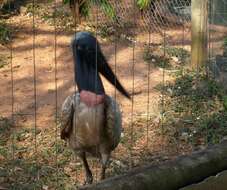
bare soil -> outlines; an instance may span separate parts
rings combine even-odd
[[[12,49],[1,46],[1,54],[6,54],[10,58],[10,53],[12,53],[12,60],[9,60],[12,64],[12,73],[11,70],[11,64],[9,64],[2,69],[0,75],[0,83],[1,87],[0,92],[2,95],[0,100],[1,108],[1,115],[8,117],[12,115],[12,102],[13,104],[13,113],[17,115],[23,116],[23,120],[28,120],[26,115],[34,114],[36,106],[37,122],[37,127],[49,127],[49,122],[55,118],[56,102],[58,110],[62,102],[71,92],[75,91],[72,53],[70,46],[71,40],[74,34],[67,32],[57,32],[55,37],[55,32],[54,27],[42,22],[37,17],[35,20],[35,30],[33,31],[32,17],[25,15],[12,17],[11,23],[14,28],[14,40],[12,45]],[[152,115],[153,104],[158,102],[159,93],[153,89],[155,86],[162,81],[163,75],[162,69],[155,68],[145,63],[143,59],[143,50],[141,46],[137,47],[123,42],[101,42],[101,46],[107,58],[109,63],[122,83],[130,92],[134,91],[133,113],[138,114],[150,112]],[[121,105],[125,116],[130,115],[132,103],[116,92],[117,99]],[[115,92],[114,88],[104,79],[106,93],[114,96]],[[148,111],[147,106],[148,100],[150,104]],[[149,91],[149,101],[148,98],[148,89]],[[57,101],[55,98],[57,95]]]
[[[14,39],[11,47],[0,46],[0,54],[8,55],[10,64],[0,69],[0,112],[1,116],[14,119],[17,129],[26,128],[34,128],[44,131],[52,131],[50,138],[54,138],[53,130],[57,129],[56,124],[56,120],[62,103],[66,97],[75,91],[72,53],[70,43],[74,33],[70,32],[55,31],[55,28],[35,17],[35,25],[33,31],[33,18],[26,14],[22,14],[9,19],[12,27]],[[107,94],[114,96],[116,91],[116,98],[120,105],[123,112],[123,120],[124,136],[122,141],[113,155],[114,160],[120,160],[117,165],[121,168],[120,173],[130,167],[153,162],[157,162],[172,159],[178,155],[187,153],[190,147],[181,147],[176,143],[171,142],[161,134],[161,125],[159,104],[161,93],[153,88],[158,84],[169,79],[169,76],[161,69],[145,63],[143,56],[143,46],[121,41],[111,42],[98,38],[100,39],[101,47],[109,63],[124,86],[133,94],[134,91],[133,100],[129,101],[120,94],[103,78],[104,84]],[[66,173],[69,173],[72,179],[80,179],[84,174],[80,171],[76,172],[70,168],[74,167],[73,163],[81,161],[72,159],[71,165],[65,167]],[[162,37],[158,34],[153,34],[152,41],[156,43],[162,42]],[[143,34],[136,37],[140,41],[148,41],[148,34]],[[38,152],[42,150],[41,144],[43,139],[38,139]],[[110,176],[120,172],[112,169],[109,173]],[[26,143],[26,147],[33,146],[34,140]]]

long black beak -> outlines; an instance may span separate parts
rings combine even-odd
[[[104,56],[100,51],[97,56],[97,62],[98,72],[99,72],[114,86],[126,97],[129,99],[131,99],[131,98],[129,94],[121,84],[117,78],[108,64]]]

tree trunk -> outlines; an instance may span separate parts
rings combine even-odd
[[[1,8],[6,8],[10,9],[13,5],[15,1],[16,0],[0,0],[0,8],[3,9]]]
[[[79,25],[81,20],[80,17],[81,17],[80,12],[80,0],[70,0],[70,7],[74,20],[75,27],[78,23]]]
[[[96,184],[90,186],[82,187],[81,190],[139,190],[152,190],[150,189],[159,190],[177,190],[188,185],[199,182],[208,177],[212,175],[215,175],[220,172],[227,169],[227,141],[224,141],[218,145],[210,147],[205,150],[198,152],[193,153],[192,155],[180,157],[174,161],[167,162],[163,164],[156,166],[149,166],[141,168],[135,169],[124,175],[108,179]]]
[[[192,5],[191,9],[192,15],[192,37],[191,56],[191,64],[193,69],[198,69],[203,66],[204,66],[207,60],[207,46],[208,32],[207,28],[208,24],[208,0],[192,0]]]

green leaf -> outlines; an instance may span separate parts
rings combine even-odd
[[[65,4],[69,3],[69,0],[63,0],[63,4]]]
[[[138,7],[139,7],[140,10],[142,10],[148,7],[150,4],[152,0],[137,0],[137,2],[136,2]]]
[[[227,96],[224,96],[223,100],[225,100],[223,102],[224,110],[227,111]]]
[[[107,16],[112,19],[116,18],[116,13],[114,8],[111,3],[107,0],[94,0],[95,3],[98,4]]]
[[[93,3],[97,5],[102,9],[105,14],[106,15],[111,19],[115,19],[116,17],[116,12],[113,5],[112,6],[111,1],[107,0],[86,0],[84,1],[79,1],[80,6],[79,8],[81,16],[83,16],[85,17],[89,15],[90,8],[90,4]],[[147,8],[153,0],[136,0],[136,4],[141,10]],[[69,3],[69,0],[63,0],[64,5]]]

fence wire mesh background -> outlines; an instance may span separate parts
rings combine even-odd
[[[192,150],[202,149],[208,145],[219,141],[222,137],[218,132],[223,131],[224,137],[226,124],[221,118],[225,114],[219,110],[215,121],[223,124],[213,126],[210,121],[216,108],[212,108],[215,99],[201,99],[190,102],[185,96],[191,93],[195,97],[202,96],[193,91],[197,81],[202,81],[201,93],[214,97],[218,87],[212,88],[204,82],[203,75],[199,71],[195,74],[188,73],[187,67],[190,62],[191,38],[191,0],[164,0],[156,1],[148,8],[142,11],[135,7],[135,2],[131,0],[111,2],[117,13],[117,22],[111,21],[96,5],[92,6],[92,14],[75,29],[71,27],[73,23],[68,6],[63,6],[61,1],[30,1],[21,9],[21,13],[8,20],[7,23],[11,29],[14,40],[6,46],[1,46],[1,57],[6,57],[9,64],[0,69],[0,83],[1,89],[0,106],[0,135],[1,139],[0,146],[0,183],[11,189],[71,189],[76,186],[82,184],[84,175],[81,161],[77,158],[60,138],[58,120],[61,104],[66,97],[75,91],[72,54],[70,45],[72,36],[75,30],[90,30],[97,34],[102,49],[109,63],[126,88],[133,94],[133,102],[128,101],[117,92],[116,98],[120,105],[123,113],[123,129],[121,142],[112,155],[111,163],[107,171],[108,177],[121,174],[133,167],[170,160],[184,154],[190,154]],[[223,4],[217,8],[214,0],[209,0],[209,30],[208,34],[209,56],[207,67],[210,69],[208,82],[213,78],[225,85],[227,68],[226,63],[227,38],[226,21],[226,1],[222,0]],[[97,159],[92,158],[88,160],[92,165],[96,181],[100,181],[98,176],[100,165]],[[211,111],[208,115],[200,112],[193,106],[195,102]],[[104,81],[107,94],[115,96],[115,90],[108,82]],[[200,130],[192,126],[202,124],[202,117],[210,119]],[[171,82],[174,76],[179,80],[174,87]],[[185,107],[190,107],[190,110],[185,111]]]

